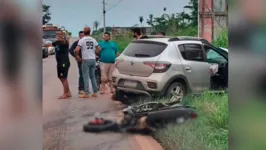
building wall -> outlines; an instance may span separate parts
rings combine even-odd
[[[218,35],[223,28],[227,28],[228,26],[228,7],[227,0],[199,0],[199,36],[204,38],[210,42],[212,42]]]
[[[112,35],[115,36],[121,35],[125,35],[132,32],[132,27],[113,27],[112,30]],[[152,33],[152,27],[143,27],[142,30],[143,34],[147,34],[148,35]]]

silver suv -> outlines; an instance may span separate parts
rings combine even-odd
[[[144,94],[150,96],[168,96],[172,98],[172,100],[179,100],[190,91],[195,94],[199,94],[211,88],[211,84],[218,84],[227,88],[228,55],[225,54],[224,51],[211,45],[210,43],[203,39],[192,37],[159,37],[145,36],[143,39],[132,41],[117,59],[116,64],[116,68],[113,74],[113,82],[116,89],[115,95],[118,100],[122,98],[127,94]],[[217,74],[219,76],[212,80],[210,73],[210,63],[219,63],[219,70]],[[212,83],[213,80],[216,83]]]

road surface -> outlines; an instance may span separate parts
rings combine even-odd
[[[150,150],[162,150],[159,144],[149,136],[144,136],[127,134],[113,133],[103,133],[99,134],[89,133],[83,133],[82,128],[83,124],[93,117],[96,112],[101,112],[110,119],[118,119],[122,117],[121,114],[122,104],[112,101],[110,94],[100,95],[96,98],[82,99],[78,99],[78,69],[74,58],[70,56],[71,66],[69,72],[69,82],[73,98],[65,100],[59,100],[56,98],[62,94],[62,86],[56,75],[56,65],[55,56],[50,56],[47,58],[43,59],[43,145],[45,150],[143,150],[141,149]]]

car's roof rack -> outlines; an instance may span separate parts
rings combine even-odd
[[[143,36],[139,39],[144,39],[159,38],[169,38],[168,40],[169,42],[180,41],[187,40],[196,41],[200,41],[205,44],[210,44],[208,41],[200,37],[186,36],[180,36],[174,37],[170,36],[154,35],[145,35]]]
[[[168,40],[170,42],[176,41],[189,40],[196,41],[200,41],[205,44],[211,44],[206,40],[204,39],[199,37],[187,36],[180,36],[176,37],[173,37]]]
[[[155,35],[145,35],[143,36],[139,39],[144,39],[157,38],[172,38],[169,36]]]

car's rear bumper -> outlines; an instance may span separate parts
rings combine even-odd
[[[147,77],[134,76],[126,75],[119,73],[117,69],[116,68],[113,74],[113,81],[114,87],[118,90],[123,91],[129,93],[142,94],[150,96],[155,95],[162,95],[164,90],[164,86],[166,83],[168,78],[169,78],[167,74],[165,73],[155,73]],[[132,87],[126,85],[125,82],[129,82],[127,81],[135,82],[136,84],[136,86]]]

